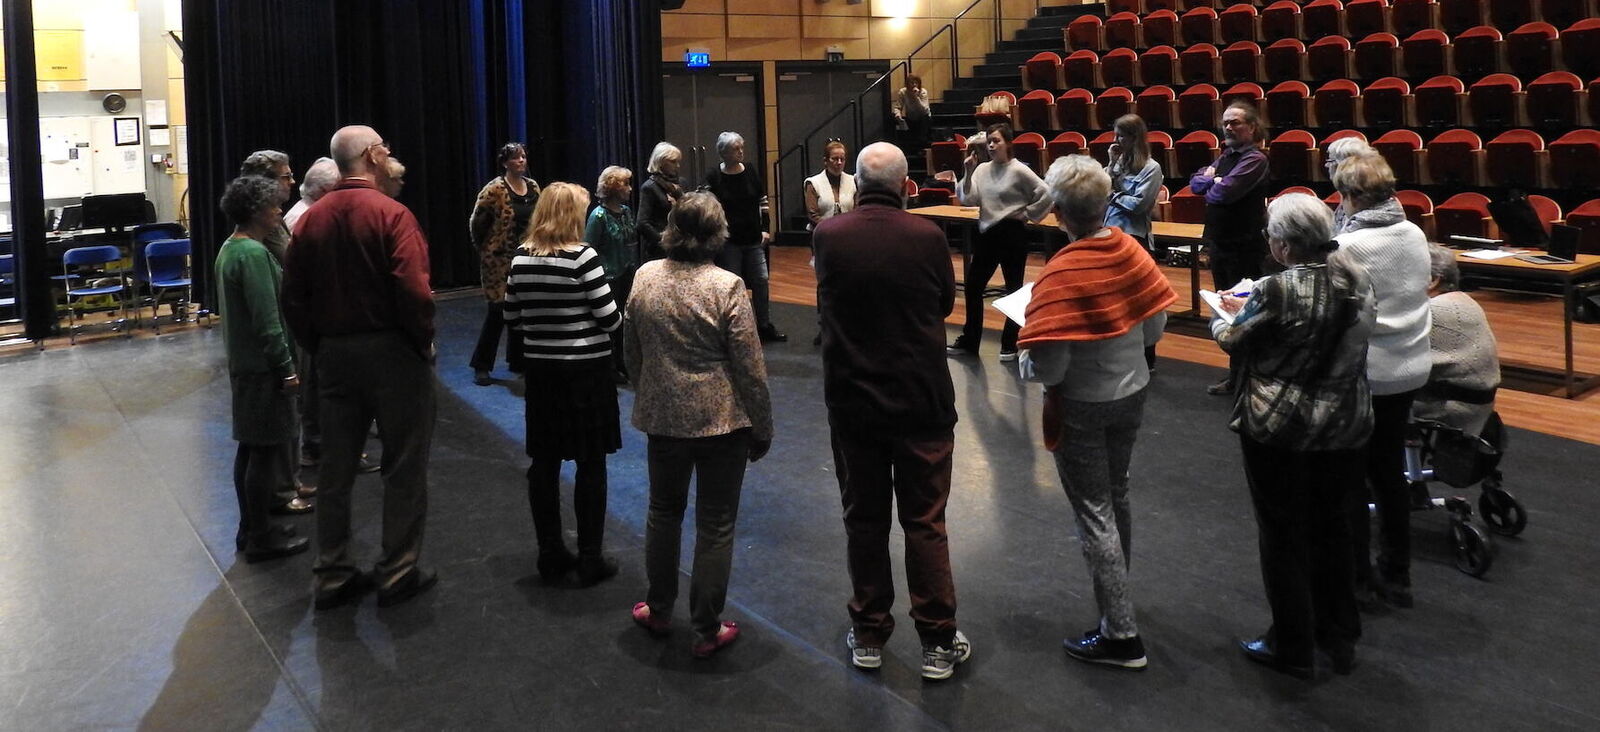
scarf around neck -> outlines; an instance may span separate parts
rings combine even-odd
[[[1139,323],[1160,312],[1177,300],[1176,294],[1154,261],[1134,239],[1116,227],[1108,227],[1110,235],[1076,240],[1050,258],[1034,286],[1018,341],[1018,348],[1028,348],[1044,342],[1105,340],[1125,334]]]

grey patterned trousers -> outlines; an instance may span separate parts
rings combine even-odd
[[[1137,431],[1141,422],[1146,388],[1134,394],[1111,402],[1061,401],[1062,426],[1054,456],[1065,492],[1073,509],[1082,549],[1093,580],[1095,597],[1102,616],[1101,630],[1108,638],[1121,639],[1138,635],[1133,605],[1127,584],[1128,565],[1131,559],[1131,514],[1127,495],[1129,466]]]

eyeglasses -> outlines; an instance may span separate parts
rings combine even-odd
[[[363,154],[370,151],[376,147],[381,147],[392,154],[392,146],[386,141],[381,140],[370,145],[364,150]]]

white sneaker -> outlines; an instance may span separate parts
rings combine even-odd
[[[950,646],[924,646],[922,658],[922,677],[928,680],[941,680],[950,678],[953,674],[955,666],[968,660],[971,654],[971,645],[966,636],[958,629]]]
[[[871,647],[858,644],[852,627],[847,633],[846,642],[851,654],[851,662],[857,668],[868,670],[875,670],[881,667],[882,661],[882,649],[878,647]]]

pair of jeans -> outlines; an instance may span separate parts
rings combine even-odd
[[[1140,423],[1147,391],[1143,389],[1131,395],[1108,402],[1061,401],[1060,412],[1062,421],[1054,456],[1063,487],[1073,511],[1083,554],[1091,574],[1097,605],[1101,614],[1100,631],[1113,640],[1138,636],[1134,608],[1126,579],[1131,558],[1131,510],[1128,498],[1128,476],[1132,453]]]
[[[1361,450],[1299,452],[1266,445],[1241,434],[1241,448],[1258,526],[1260,565],[1273,623],[1270,633],[1276,654],[1290,665],[1311,666],[1316,646],[1347,652],[1361,634],[1360,619],[1352,587],[1352,568],[1348,560],[1351,532],[1346,507],[1350,494],[1361,495],[1362,463]]]
[[[765,248],[762,244],[744,245],[727,244],[717,253],[714,260],[717,266],[741,277],[752,296],[752,304],[758,327],[765,329],[771,327],[770,306],[769,269]]]
[[[577,525],[578,548],[580,556],[601,556],[607,501],[607,471],[606,456],[599,456],[577,460],[574,482],[574,512]],[[532,459],[526,474],[530,507],[541,554],[565,552],[559,493],[562,457],[537,456]]]
[[[964,277],[965,321],[962,334],[962,339],[974,349],[981,342],[983,333],[984,299],[983,294],[997,267],[1001,270],[1006,294],[1013,292],[1023,286],[1028,248],[1027,231],[1023,220],[1007,219],[996,223],[977,235]],[[1002,327],[1001,352],[1015,351],[1020,326],[1008,318]]]
[[[522,372],[521,345],[520,337],[504,318],[504,303],[500,301],[488,301],[485,319],[481,327],[479,336],[468,365],[475,371],[493,371],[496,353],[499,349],[501,331],[506,333],[506,359],[509,370],[515,373]]]
[[[321,337],[316,354],[323,440],[317,513],[318,555],[314,566],[319,590],[333,591],[360,573],[348,555],[351,530],[351,492],[370,425],[376,421],[382,448],[381,478],[383,485],[382,554],[373,571],[380,589],[388,589],[416,568],[421,549],[427,509],[428,466],[436,415],[434,366],[399,330]]]
[[[689,600],[691,624],[699,640],[714,639],[719,629],[731,572],[734,530],[751,439],[749,428],[721,435],[691,439],[649,434],[647,451],[650,491],[645,540],[645,561],[648,584],[647,601],[653,617],[670,617],[678,592],[682,523],[687,504],[691,478],[696,477],[696,536]]]
[[[1383,579],[1406,587],[1410,587],[1410,523],[1411,497],[1408,479],[1405,474],[1404,447],[1413,402],[1417,391],[1371,397],[1374,423],[1364,462],[1366,481],[1371,490],[1353,490],[1349,508],[1353,539],[1355,582],[1358,588],[1372,587],[1373,565],[1369,547],[1371,539],[1371,513],[1368,507],[1369,496],[1376,505],[1379,528],[1379,547],[1377,567]]]
[[[847,563],[854,593],[847,606],[859,644],[882,648],[896,625],[891,614],[895,591],[888,542],[896,504],[905,542],[905,572],[911,607],[910,614],[923,644],[948,646],[956,631],[956,594],[950,565],[945,515],[950,489],[955,437],[950,429],[912,437],[856,428],[830,420],[835,471],[839,482],[847,540]]]

